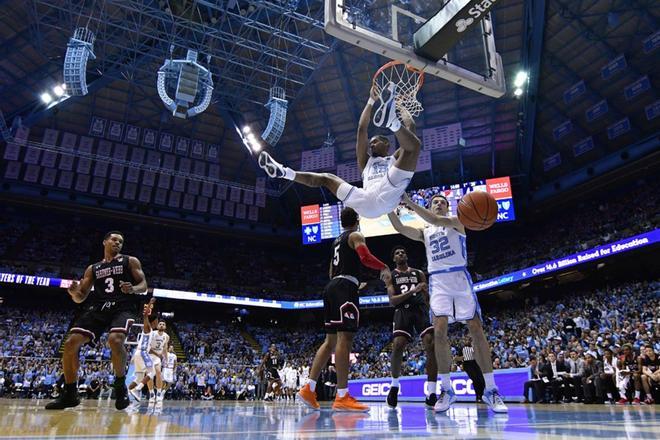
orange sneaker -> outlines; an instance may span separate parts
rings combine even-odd
[[[367,405],[360,403],[354,398],[347,393],[344,397],[340,397],[337,395],[334,402],[332,407],[333,411],[363,412],[369,411],[369,407]]]
[[[307,406],[315,410],[320,410],[320,405],[317,400],[316,392],[311,390],[308,383],[301,388],[297,394],[298,398]]]

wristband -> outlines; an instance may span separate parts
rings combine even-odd
[[[375,99],[374,99],[370,97],[367,103],[367,105],[369,105],[373,106],[374,102],[375,104]]]

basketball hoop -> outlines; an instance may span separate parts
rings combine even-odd
[[[376,89],[377,93],[380,95],[389,83],[394,83],[397,87],[396,105],[398,110],[404,109],[408,111],[412,117],[418,116],[423,110],[421,103],[417,100],[416,95],[423,85],[424,79],[424,73],[423,71],[397,60],[393,60],[381,66],[374,76],[373,81],[373,85]]]

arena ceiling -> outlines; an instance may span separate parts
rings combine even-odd
[[[299,165],[302,151],[321,147],[329,137],[334,141],[338,163],[354,161],[354,139],[358,118],[367,96],[371,76],[386,59],[334,39],[323,31],[323,1],[317,0],[159,0],[0,0],[0,107],[10,125],[19,118],[36,133],[48,127],[86,135],[92,115],[220,145],[220,176],[225,180],[252,185],[262,174],[236,130],[246,124],[261,132],[268,120],[268,110],[264,108],[270,86],[284,86],[290,102],[285,133],[271,154],[294,167]],[[425,110],[418,120],[418,130],[461,121],[466,147],[433,154],[433,172],[419,175],[415,184],[428,185],[508,175],[532,188],[658,133],[660,118],[648,119],[644,108],[657,101],[660,81],[657,42],[650,52],[644,41],[658,31],[660,3],[653,0],[557,0],[535,1],[536,5],[545,3],[543,27],[534,21],[530,11],[531,0],[500,0],[494,8],[494,25],[497,48],[502,57],[509,88],[523,61],[523,53],[539,58],[539,68],[530,72],[534,80],[521,100],[509,93],[500,99],[490,98],[436,78],[429,78],[420,94]],[[204,113],[189,120],[173,119],[159,99],[155,85],[156,72],[173,48],[183,58],[186,48],[198,49],[202,57],[209,56],[215,87],[212,104]],[[67,42],[76,26],[86,25],[96,33],[96,60],[88,64],[89,95],[71,98],[49,109],[39,100],[41,92],[62,81],[62,65]],[[326,199],[329,195],[295,186],[280,197],[294,220],[298,204]],[[626,66],[604,80],[601,68],[623,54]],[[651,88],[627,98],[625,88],[646,76]],[[628,117],[631,129],[611,139],[607,128]],[[608,110],[593,121],[587,121],[585,112],[605,100]],[[576,156],[573,145],[590,136],[595,148]],[[562,163],[544,172],[544,161],[559,153]],[[530,104],[537,111],[531,122],[525,120]],[[566,121],[571,121],[570,130],[560,130]],[[542,38],[542,45],[533,46],[533,39]],[[533,126],[533,137],[524,133]]]

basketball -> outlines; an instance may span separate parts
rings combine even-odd
[[[497,218],[498,208],[497,203],[491,194],[481,191],[474,191],[464,196],[458,204],[458,220],[468,229],[478,231],[485,230],[494,224]]]

